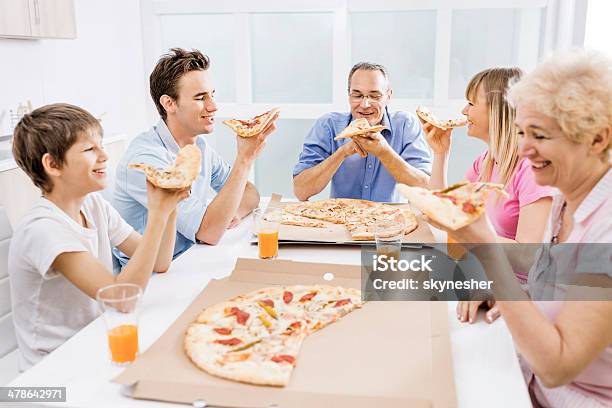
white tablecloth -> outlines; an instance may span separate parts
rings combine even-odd
[[[448,307],[455,379],[459,407],[530,407],[529,397],[520,370],[510,335],[502,319],[489,326],[481,320],[473,325],[460,324],[456,319],[455,302],[449,302]],[[154,343],[209,282],[211,278],[225,277],[231,272],[238,257],[257,257],[257,247],[249,245],[252,221],[249,216],[235,230],[229,230],[217,246],[196,245],[178,258],[167,273],[153,276],[145,292],[139,330],[140,346],[143,351]],[[67,403],[49,403],[49,406],[93,407],[134,407],[175,406],[171,404],[132,399],[122,394],[120,386],[109,381],[121,372],[121,368],[111,366],[108,357],[104,322],[98,318],[35,366],[12,381],[8,386],[67,386]],[[360,264],[360,249],[356,247],[341,248],[329,246],[304,246],[281,247],[279,258],[299,261],[354,264]]]

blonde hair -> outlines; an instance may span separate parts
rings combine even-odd
[[[508,98],[514,106],[525,102],[544,115],[555,119],[567,139],[576,143],[590,143],[600,131],[612,125],[612,60],[597,52],[581,50],[576,50],[549,58],[511,88]],[[609,161],[610,143],[602,153],[601,158],[605,161]]]
[[[506,94],[509,86],[520,79],[524,72],[519,68],[513,67],[511,68],[493,68],[482,71],[474,76],[470,81],[466,89],[466,98],[470,101],[474,101],[479,88],[481,85],[486,96],[486,101],[488,109],[489,125],[489,150],[483,162],[483,167],[479,176],[479,181],[491,181],[493,166],[497,161],[498,169],[498,182],[506,185],[510,180],[518,162],[518,136],[515,126],[515,109],[506,101]]]

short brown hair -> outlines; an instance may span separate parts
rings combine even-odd
[[[387,69],[382,65],[369,62],[359,62],[352,67],[349,74],[348,79],[348,86],[347,88],[350,93],[351,80],[355,72],[359,70],[374,71],[380,71],[387,82],[388,87],[389,75]]]
[[[62,103],[43,106],[24,116],[17,125],[14,131],[12,152],[15,160],[21,169],[28,175],[35,185],[45,193],[51,192],[53,185],[43,167],[42,158],[44,154],[49,153],[58,166],[64,165],[66,153],[77,140],[79,133],[84,133],[96,130],[102,134],[102,129],[98,121],[88,112],[78,106]]]
[[[190,52],[180,48],[172,48],[169,53],[162,55],[150,76],[150,93],[158,111],[164,121],[168,115],[160,102],[161,96],[167,95],[176,100],[178,97],[178,82],[183,75],[191,71],[203,70],[207,70],[210,65],[209,57],[194,49]]]

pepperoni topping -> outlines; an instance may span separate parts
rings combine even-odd
[[[232,307],[227,315],[232,317],[232,315],[236,316],[237,322],[238,323],[242,325],[245,325],[250,315],[248,312],[245,312],[236,307]]]
[[[285,291],[283,294],[283,300],[285,304],[289,304],[292,300],[293,299],[293,295],[291,292]]]
[[[219,334],[222,335],[231,335],[231,334],[233,330],[232,328],[214,328],[214,331]]]
[[[467,213],[470,214],[472,214],[476,212],[477,210],[475,206],[472,203],[466,202],[464,204],[463,202],[462,210]]]
[[[299,321],[295,321],[297,322],[292,323],[289,327],[293,329],[297,329],[301,328],[301,322]]]
[[[234,346],[242,343],[242,340],[239,339],[234,337],[235,338],[225,339],[221,339],[215,340],[215,343],[228,346]]]
[[[334,306],[334,307],[338,307],[343,306],[352,302],[351,301],[349,298],[345,298],[347,299],[342,299],[337,301]]]
[[[272,357],[272,361],[277,363],[281,363],[285,362],[294,365],[295,363],[295,357],[288,355],[279,355]]]
[[[302,296],[299,301],[299,302],[303,303],[309,301],[315,296],[316,296],[317,292],[318,291],[314,291],[312,292],[311,292]]]
[[[274,301],[270,299],[264,299],[259,301],[267,306],[272,307],[274,307]]]

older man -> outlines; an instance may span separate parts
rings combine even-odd
[[[349,100],[351,111],[347,113],[333,112],[325,115],[318,120],[305,138],[303,150],[293,171],[294,193],[299,200],[306,200],[323,190],[331,180],[331,198],[356,198],[383,202],[398,201],[398,196],[395,192],[395,183],[423,186],[427,184],[431,170],[431,155],[419,122],[414,115],[401,112],[389,113],[387,106],[392,95],[386,68],[382,65],[362,62],[357,64],[351,69],[348,80]],[[365,117],[371,126],[382,124],[386,128],[380,132],[348,139],[334,140],[335,136],[348,126],[352,120]]]

